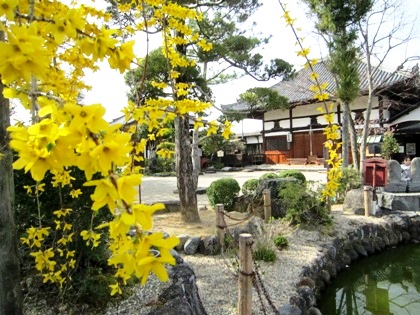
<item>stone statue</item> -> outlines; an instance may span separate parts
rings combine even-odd
[[[415,157],[411,162],[411,170],[410,168],[411,174],[411,180],[409,183],[408,191],[411,192],[420,192],[420,159],[419,157]]]
[[[401,167],[398,161],[394,160],[389,160],[388,165],[388,175],[389,173],[388,180],[389,182],[387,186],[384,187],[384,191],[387,192],[405,192],[407,191],[407,187],[408,181],[405,181],[401,180],[401,171],[402,173]]]

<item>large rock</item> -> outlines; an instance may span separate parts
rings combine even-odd
[[[359,215],[363,215],[365,213],[364,204],[364,192],[363,188],[358,188],[360,189],[355,189],[348,191],[345,197],[343,205],[343,212],[355,214]]]
[[[198,252],[204,255],[215,255],[219,253],[220,251],[220,246],[218,238],[214,235],[204,237],[200,242],[199,245]]]
[[[263,203],[263,193],[265,189],[270,189],[271,205],[271,216],[275,218],[281,218],[285,217],[287,210],[282,203],[281,199],[278,198],[278,193],[280,188],[284,185],[288,183],[298,181],[294,178],[279,178],[275,179],[268,179],[260,180],[256,190],[254,194],[254,202],[252,206],[255,213],[261,217],[263,217],[264,213]]]
[[[198,248],[201,240],[201,237],[195,236],[194,237],[190,237],[186,242],[184,246],[184,253],[187,255],[192,255],[196,253],[197,253]]]
[[[196,284],[196,277],[194,272],[188,265],[183,262],[182,258],[177,257],[177,264],[169,270],[169,276],[173,283],[160,295],[158,299],[163,305],[153,311],[148,313],[148,315],[172,315],[176,314],[195,315],[208,315],[202,304]]]
[[[262,219],[258,217],[254,216],[251,219],[244,222],[234,227],[233,229],[229,229],[229,232],[233,237],[236,243],[240,242],[239,241],[239,235],[244,233],[248,233],[256,237],[260,236],[264,234],[264,223]]]
[[[420,193],[392,193],[384,192],[378,195],[378,204],[381,209],[396,211],[420,211]]]

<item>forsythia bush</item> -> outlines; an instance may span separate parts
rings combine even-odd
[[[68,5],[56,0],[48,1],[0,0],[0,31],[3,35],[0,42],[0,76],[4,89],[3,96],[19,103],[33,114],[31,125],[18,124],[9,127],[10,145],[18,157],[13,164],[14,169],[23,170],[31,175],[37,184],[26,188],[37,204],[37,224],[28,228],[22,242],[29,247],[37,269],[45,282],[57,283],[61,286],[70,279],[69,275],[77,263],[77,257],[72,249],[76,232],[80,235],[89,247],[96,247],[105,240],[111,255],[108,264],[115,267],[115,283],[110,286],[112,294],[121,293],[120,285],[132,277],[139,278],[144,285],[151,271],[164,281],[168,278],[164,265],[176,263],[169,251],[180,242],[176,237],[165,238],[163,233],[150,233],[153,213],[163,208],[162,204],[149,205],[139,204],[137,198],[137,188],[142,182],[141,170],[135,161],[141,160],[147,139],[136,139],[137,124],[147,123],[149,127],[149,139],[153,139],[155,133],[163,132],[161,126],[177,116],[204,111],[210,104],[187,97],[191,86],[177,82],[181,69],[195,63],[177,52],[176,45],[195,41],[204,50],[210,50],[210,46],[188,27],[187,19],[201,18],[195,11],[174,3],[158,0],[147,0],[130,4],[125,2],[118,3],[118,10],[125,13],[136,5],[137,12],[149,10],[148,20],[144,20],[139,13],[136,28],[112,29],[107,24],[111,17],[108,13],[73,1]],[[152,27],[162,30],[164,54],[168,60],[173,99],[148,99],[140,106],[131,102],[124,109],[126,120],[133,122],[129,126],[111,125],[104,119],[105,109],[101,104],[80,105],[78,100],[81,90],[90,88],[81,81],[86,69],[98,70],[97,62],[106,60],[110,66],[122,73],[130,68],[131,63],[136,60],[133,50],[134,42],[125,40],[135,33]],[[90,210],[92,222],[86,230],[78,231],[70,219],[75,210],[62,203],[57,209],[53,209],[54,226],[47,226],[43,219],[43,207],[39,200],[48,173],[53,186],[68,191],[72,198],[77,198],[83,193],[83,189],[73,189],[71,167],[76,167],[84,173],[85,181],[82,187],[92,189]],[[113,219],[97,225],[93,224],[95,217],[102,208],[107,208]],[[169,157],[174,153],[164,148],[158,154]],[[217,132],[218,125],[210,122],[209,132]],[[103,232],[106,228],[109,236],[104,240]],[[162,82],[156,82],[156,86],[166,88]],[[60,237],[54,237],[51,244],[52,232]],[[229,133],[227,124],[224,133]]]

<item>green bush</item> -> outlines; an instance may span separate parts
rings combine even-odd
[[[295,170],[283,170],[278,176],[281,178],[294,178],[301,182],[301,183],[305,183],[306,182],[306,178],[302,172]]]
[[[261,260],[267,262],[273,262],[277,259],[275,251],[272,247],[268,245],[264,242],[259,243],[257,242],[255,248],[252,253],[254,261],[255,260]]]
[[[57,218],[53,212],[62,208],[71,208],[72,212],[66,217],[66,222],[71,223],[75,241],[69,246],[69,250],[75,250],[76,266],[72,274],[72,281],[66,282],[61,290],[56,285],[33,280],[34,287],[30,289],[53,305],[62,301],[78,301],[82,304],[86,304],[94,308],[105,307],[107,300],[103,297],[110,294],[109,286],[99,289],[91,283],[98,282],[98,274],[103,279],[113,279],[112,275],[115,271],[108,264],[109,254],[105,242],[101,242],[99,246],[94,248],[88,247],[80,235],[81,230],[88,230],[92,224],[96,226],[103,222],[111,220],[112,216],[108,210],[103,208],[93,214],[90,208],[92,202],[90,196],[94,192],[94,187],[82,187],[85,180],[83,172],[75,168],[71,170],[70,175],[76,179],[72,181],[72,187],[66,186],[60,189],[51,185],[52,177],[50,173],[46,173],[44,191],[39,193],[39,202],[43,225],[55,227]],[[37,204],[33,195],[28,195],[26,186],[32,186],[36,184],[29,175],[18,169],[14,172],[15,190],[15,210],[18,237],[26,236],[26,230],[32,226],[38,226],[38,213]],[[22,278],[28,277],[38,279],[34,276],[33,259],[27,246],[21,246],[20,251]],[[45,247],[52,246],[59,234],[54,231],[45,241]],[[73,189],[81,189],[84,193],[74,200],[68,193]],[[107,229],[101,230],[102,238],[107,238]]]
[[[346,192],[352,189],[356,189],[362,187],[362,178],[361,174],[357,170],[352,167],[342,168],[342,175],[340,179],[339,180],[339,186],[337,190],[336,197],[336,202],[339,203],[343,202]]]
[[[208,165],[215,168],[215,169],[219,169],[219,170],[223,168],[225,165],[221,162],[215,160],[213,161],[209,161],[209,164]]]
[[[240,191],[240,187],[238,183],[235,179],[231,178],[222,178],[212,182],[207,191],[208,198],[210,203],[213,207],[217,204],[223,204],[225,209],[228,210],[232,209],[234,203],[234,199]]]
[[[251,195],[254,193],[258,186],[259,180],[257,179],[250,179],[246,181],[245,181],[243,185],[242,186],[242,193],[247,196]]]
[[[282,249],[287,247],[289,243],[288,244],[288,240],[284,235],[280,234],[273,240],[274,243],[277,248]]]
[[[271,172],[272,173],[266,173],[262,175],[261,175],[259,179],[261,180],[268,179],[274,179],[279,178],[279,175],[275,173]]]
[[[317,193],[306,188],[306,186],[296,182],[291,182],[284,185],[282,185],[278,192],[278,196],[281,200],[282,204],[287,210],[285,219],[296,225],[300,224],[307,225],[322,225],[331,224],[331,218],[325,205],[319,198]]]

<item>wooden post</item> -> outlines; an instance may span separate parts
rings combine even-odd
[[[226,224],[224,218],[224,208],[223,204],[217,204],[216,207],[216,218],[217,236],[222,250],[225,250],[225,232]]]
[[[271,191],[268,189],[264,189],[263,193],[264,205],[264,219],[266,223],[268,223],[271,217]]]
[[[238,311],[238,315],[252,315],[252,282],[253,272],[252,257],[251,246],[253,242],[252,235],[250,234],[244,233],[239,235],[239,282]]]
[[[364,200],[365,216],[369,216],[372,211],[372,188],[369,186],[364,186]]]

